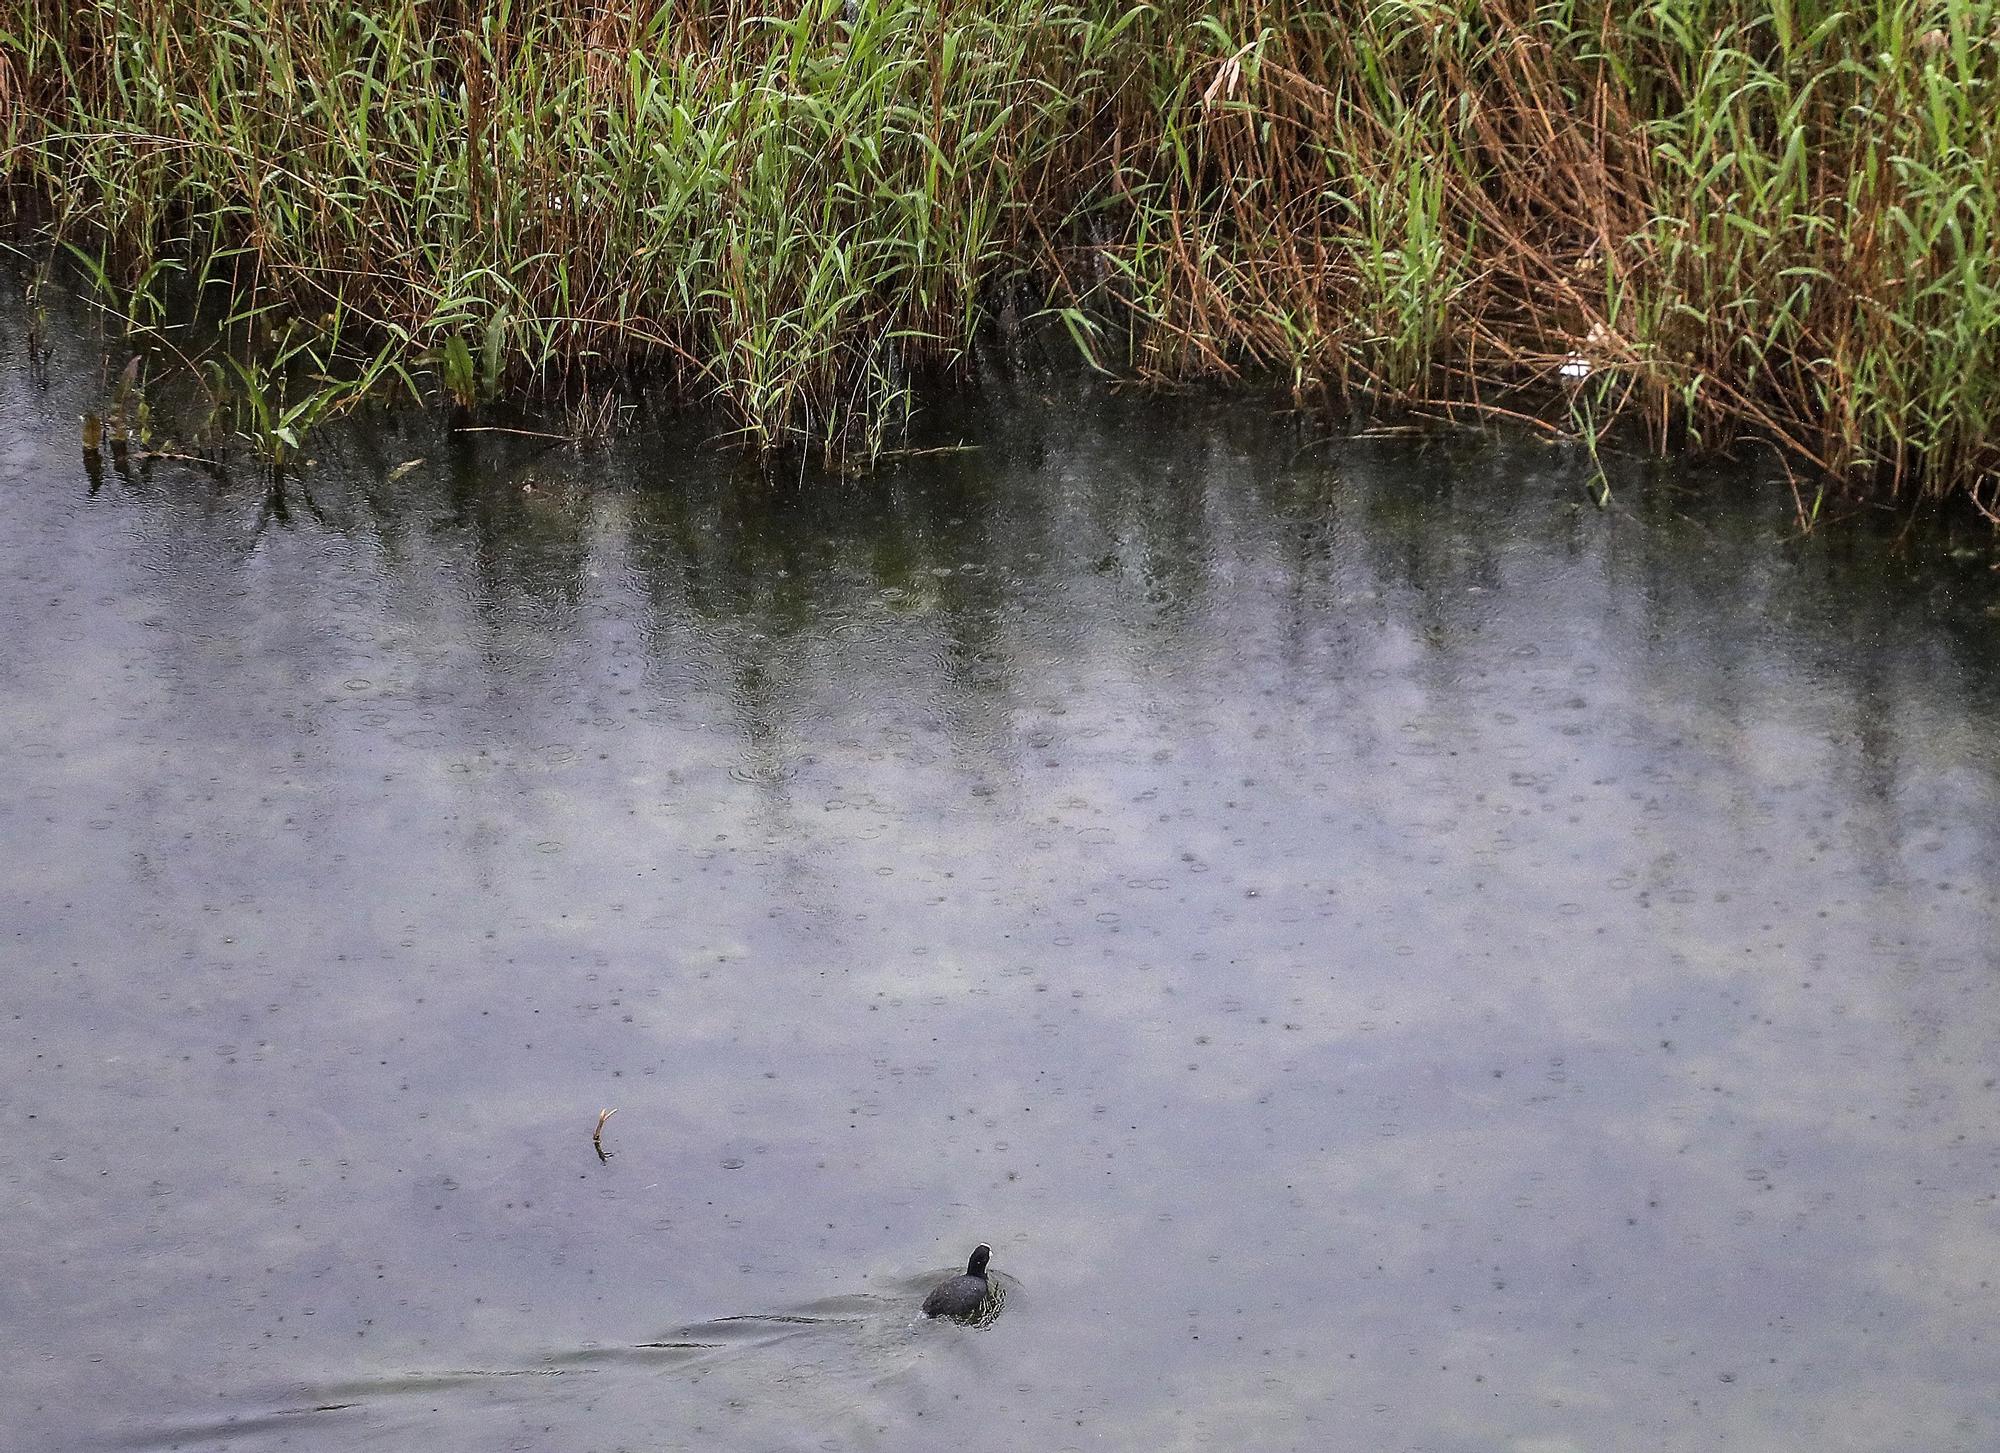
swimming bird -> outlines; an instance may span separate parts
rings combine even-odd
[[[972,1251],[964,1274],[942,1281],[927,1295],[922,1309],[925,1315],[931,1317],[971,1318],[983,1308],[992,1290],[987,1273],[991,1250],[987,1244],[980,1244]]]

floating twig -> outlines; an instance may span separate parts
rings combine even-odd
[[[875,456],[877,460],[887,461],[952,454],[978,452],[981,446],[962,442],[953,445],[918,448],[904,448],[882,451]]]
[[[603,1147],[601,1141],[602,1130],[610,1117],[616,1113],[616,1108],[600,1109],[598,1121],[592,1136],[593,1146],[601,1161],[608,1162],[609,1154]]]
[[[491,433],[556,441],[565,443],[573,442],[572,435],[500,426],[463,426],[454,428],[450,431],[455,434],[470,434]]]

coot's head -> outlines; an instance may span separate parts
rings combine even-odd
[[[975,1277],[985,1277],[991,1254],[991,1248],[985,1244],[980,1244],[972,1252],[967,1265],[967,1275]]]

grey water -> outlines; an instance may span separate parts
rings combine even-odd
[[[390,413],[324,433],[288,479],[136,456],[86,469],[76,427],[112,375],[82,331],[36,361],[15,327],[0,334],[0,1424],[6,1449],[744,1449],[1981,1450],[2000,1445],[2000,557],[1973,524],[1854,516],[1800,537],[1782,476],[1755,464],[1615,468],[1604,508],[1575,457],[1528,439],[1312,429],[1254,398],[1124,398],[1058,375],[1005,371],[925,421],[931,446],[863,481],[764,476],[683,418],[581,449]],[[917,1305],[983,1239],[1008,1298],[985,1328],[925,1322]]]

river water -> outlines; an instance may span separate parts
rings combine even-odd
[[[2000,572],[1978,531],[1851,519],[1797,539],[1783,480],[1736,469],[1618,467],[1599,509],[1574,458],[1531,441],[1305,431],[1252,400],[1119,398],[1071,380],[1009,374],[927,424],[928,453],[860,482],[763,478],[686,421],[582,450],[399,415],[327,433],[283,489],[166,460],[85,469],[75,418],[103,398],[105,373],[80,332],[37,369],[14,326],[0,336],[0,1206],[0,1445],[12,1449],[798,1449],[1983,1450],[2000,1445]],[[985,1329],[923,1322],[916,1305],[985,1240],[1008,1300]]]

